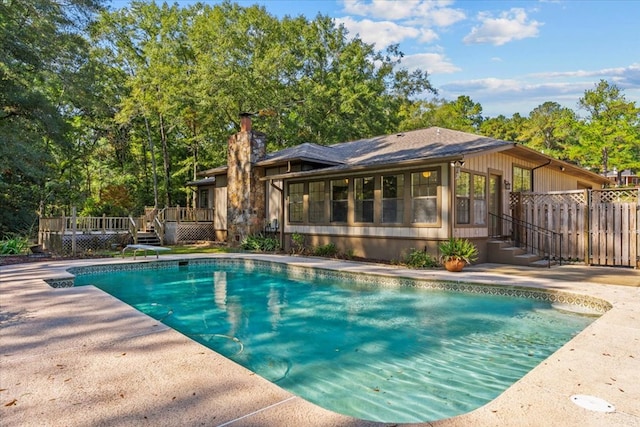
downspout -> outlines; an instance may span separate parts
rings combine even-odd
[[[531,169],[531,174],[532,186],[531,191],[534,192],[535,186],[534,171],[537,169],[550,165],[552,162],[552,160],[550,160],[545,164],[543,164],[538,166]]]
[[[280,199],[281,205],[279,222],[280,226],[279,228],[280,232],[279,231],[280,237],[280,245],[284,250],[284,212],[285,206],[284,193],[283,189],[274,184],[273,180],[270,180],[270,186],[274,188],[280,192]]]

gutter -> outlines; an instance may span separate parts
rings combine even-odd
[[[534,192],[535,190],[535,186],[534,171],[540,168],[550,165],[552,162],[552,160],[549,160],[547,163],[537,166],[531,169],[531,181],[532,186],[531,191]]]

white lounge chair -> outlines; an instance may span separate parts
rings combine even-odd
[[[157,246],[140,244],[130,244],[123,248],[122,252],[122,256],[124,259],[125,250],[130,249],[134,251],[134,260],[136,259],[136,255],[138,251],[143,251],[145,259],[148,251],[156,251],[156,257],[159,258],[159,252],[164,251],[168,251],[172,249],[170,248]]]

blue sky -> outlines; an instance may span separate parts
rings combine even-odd
[[[494,117],[500,114],[509,117],[516,112],[526,116],[537,106],[547,101],[556,102],[581,114],[578,103],[585,90],[593,89],[601,79],[620,87],[626,99],[640,105],[640,0],[557,0],[501,1],[405,0],[242,0],[235,2],[244,6],[260,4],[277,17],[303,15],[312,20],[318,13],[330,16],[347,28],[352,35],[358,34],[365,42],[373,43],[381,50],[391,43],[398,43],[405,56],[402,65],[410,69],[419,68],[428,71],[430,83],[438,90],[438,97],[453,101],[462,94],[483,105],[483,116]],[[112,0],[112,7],[121,7],[128,2],[121,0]],[[182,0],[174,2],[186,6],[193,1]],[[213,5],[220,1],[201,1]]]

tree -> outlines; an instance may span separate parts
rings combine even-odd
[[[587,111],[587,116],[580,123],[580,135],[578,144],[571,146],[569,150],[569,156],[580,165],[602,173],[607,173],[615,167],[620,171],[625,169],[640,170],[640,110],[633,102],[627,101],[618,87],[601,80],[593,90],[587,90],[579,102],[580,107]]]
[[[0,125],[0,198],[0,233],[28,230],[34,225],[36,212],[45,213],[48,202],[57,198],[55,194],[76,183],[68,180],[70,170],[78,166],[68,160],[76,157],[81,149],[74,135],[74,123],[92,108],[93,97],[84,97],[78,89],[85,86],[87,76],[92,70],[87,54],[88,49],[84,36],[86,27],[100,7],[100,0],[69,0],[63,5],[53,0],[14,0],[0,3]]]
[[[511,118],[507,118],[503,115],[500,115],[494,118],[488,118],[484,119],[480,127],[480,133],[483,135],[502,140],[514,142],[518,140],[527,119],[523,118],[519,113],[514,113]]]
[[[567,159],[566,151],[570,146],[574,145],[577,139],[577,119],[575,114],[572,110],[562,107],[557,102],[545,102],[534,109],[529,115],[528,119],[524,121],[523,125],[516,139],[531,148],[560,159]]]

